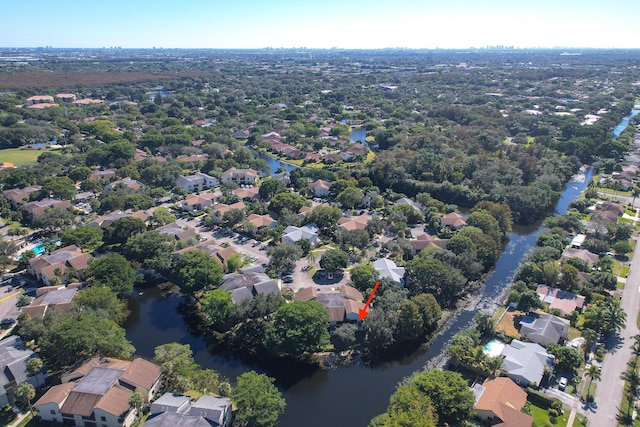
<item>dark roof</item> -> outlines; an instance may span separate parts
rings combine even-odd
[[[219,425],[211,420],[211,422],[202,417],[176,413],[172,412],[165,412],[150,417],[144,422],[143,427],[211,427]]]

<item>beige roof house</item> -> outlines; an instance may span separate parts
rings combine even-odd
[[[257,187],[250,187],[248,188],[238,188],[234,190],[234,194],[240,198],[242,200],[253,200],[258,198],[259,194],[259,188]]]
[[[275,227],[278,223],[275,219],[268,214],[264,215],[252,214],[247,217],[247,221],[248,221],[258,229],[258,230],[265,227],[271,228]]]
[[[67,200],[62,200],[46,198],[38,201],[28,202],[23,205],[24,210],[27,212],[28,216],[32,219],[37,216],[42,215],[46,211],[51,208],[58,208],[65,209],[71,207],[71,202]]]
[[[114,181],[108,184],[103,189],[107,191],[112,191],[121,186],[135,191],[140,189],[143,185],[138,181],[129,177],[127,177],[120,180]]]
[[[364,230],[369,221],[372,219],[371,215],[363,214],[358,216],[352,217],[341,217],[338,221],[340,231],[349,231],[358,229],[360,230]]]
[[[328,311],[330,323],[335,323],[342,322],[346,320],[358,320],[359,310],[364,308],[365,304],[362,301],[364,296],[356,289],[347,285],[343,285],[336,289],[319,290],[314,287],[301,288],[295,295],[295,301],[305,301],[314,300],[322,304]]]
[[[330,182],[320,179],[308,184],[307,187],[313,190],[315,197],[326,197],[329,195],[329,191],[331,184]]]
[[[256,183],[259,177],[258,171],[251,169],[238,169],[232,166],[231,168],[222,173],[220,178],[222,183],[228,184],[229,183],[234,183],[238,185],[248,184],[252,185]]]
[[[445,215],[441,218],[441,225],[451,228],[455,230],[462,228],[466,225],[466,219],[460,214],[456,212],[452,212]]]
[[[115,169],[106,169],[102,170],[96,170],[92,171],[90,175],[89,174],[88,179],[101,180],[109,180],[116,177],[116,174],[117,170]]]
[[[37,96],[32,96],[26,99],[27,104],[30,105],[45,103],[54,103],[54,99],[52,96],[48,95],[35,95]]]
[[[521,411],[527,401],[527,393],[509,378],[503,377],[491,379],[486,379],[482,385],[478,389],[477,397],[475,407],[477,416],[483,421],[488,422],[493,426],[508,427],[530,427],[533,423],[533,418]]]
[[[443,249],[445,248],[448,241],[448,239],[435,238],[427,233],[417,235],[415,239],[408,240],[412,248],[412,251],[414,254],[426,248],[431,247],[435,247]]]
[[[17,208],[21,205],[29,201],[29,196],[34,192],[41,190],[41,186],[37,185],[20,188],[16,188],[3,191],[3,196],[11,203],[12,207]]]
[[[593,264],[599,260],[599,256],[585,249],[581,249],[567,248],[562,254],[562,258],[578,258],[583,260],[587,262],[589,266],[593,266]]]

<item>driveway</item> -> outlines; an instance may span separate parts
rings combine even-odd
[[[640,307],[640,289],[638,285],[640,281],[640,239],[636,244],[634,255],[631,264],[630,272],[627,278],[627,284],[622,293],[621,306],[627,314],[626,327],[619,334],[611,338],[606,342],[607,352],[602,367],[602,376],[601,381],[597,383],[597,387],[595,395],[595,405],[585,407],[590,425],[601,427],[615,427],[618,423],[617,419],[623,395],[624,382],[620,378],[621,374],[627,369],[627,364],[631,360],[632,354],[630,347],[633,342],[632,337],[640,332],[637,326],[638,311]]]
[[[348,272],[344,272],[341,276],[337,276],[333,279],[324,278],[318,273],[320,270],[319,262],[321,255],[324,251],[320,251],[312,267],[309,265],[309,261],[305,258],[298,260],[292,274],[293,282],[290,284],[283,284],[283,287],[288,286],[296,293],[299,289],[310,287],[325,288],[330,288],[337,287],[350,282],[350,276]],[[314,276],[310,277],[312,272],[314,272]]]

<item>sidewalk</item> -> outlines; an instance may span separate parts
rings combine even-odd
[[[26,413],[22,413],[18,414],[17,418],[11,423],[6,426],[8,427],[14,427],[20,424],[29,414],[28,412],[24,412]]]

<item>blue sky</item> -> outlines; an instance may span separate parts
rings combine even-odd
[[[638,8],[632,1],[606,0],[438,0],[327,0],[314,2],[303,0],[104,0],[3,0],[0,19],[0,47],[103,47],[144,48],[156,47],[173,48],[260,48],[264,47],[351,48],[377,48],[396,47],[419,48],[461,48],[500,45],[523,47],[553,47],[640,48],[640,25]]]

